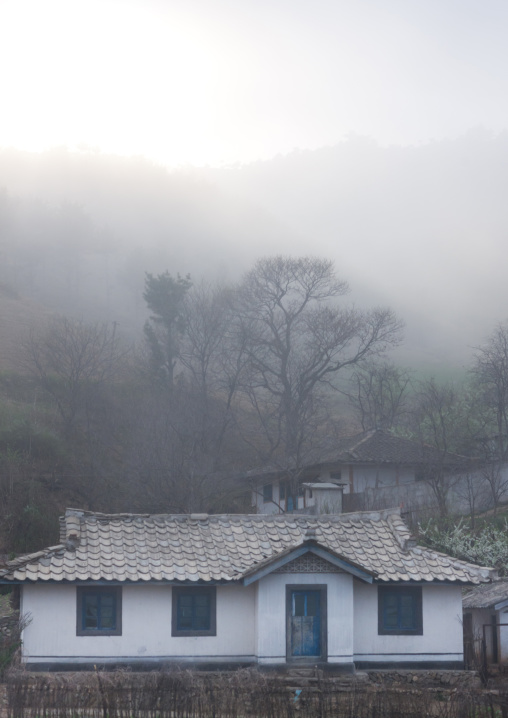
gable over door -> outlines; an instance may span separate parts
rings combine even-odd
[[[287,585],[286,590],[286,627],[287,661],[312,662],[318,660],[322,661],[327,659],[326,632],[327,609],[326,600],[326,585],[308,585]]]

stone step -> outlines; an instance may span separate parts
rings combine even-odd
[[[315,676],[323,672],[313,667],[311,668],[290,668],[286,671],[288,675],[297,676]]]

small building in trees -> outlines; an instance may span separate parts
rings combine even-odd
[[[23,630],[22,661],[31,670],[115,666],[154,667],[170,663],[204,666],[326,666],[337,671],[354,671],[356,667],[424,667],[457,668],[463,667],[463,643],[461,619],[462,587],[491,581],[495,572],[418,546],[396,510],[324,516],[208,515],[108,515],[70,509],[61,520],[60,544],[12,560],[0,572],[0,583],[21,587],[21,613],[32,618]]]
[[[463,605],[464,648],[466,661],[472,668],[483,664],[492,665],[508,665],[508,579],[500,579],[487,585],[477,586],[471,589],[464,595]]]
[[[394,435],[387,431],[376,429],[351,436],[339,438],[318,451],[300,467],[284,467],[272,466],[247,472],[244,478],[251,490],[252,504],[257,513],[272,514],[298,511],[319,513],[319,495],[313,490],[312,485],[327,484],[331,491],[333,486],[343,489],[345,510],[384,508],[395,505],[411,509],[411,504],[426,503],[434,501],[429,485],[438,478],[445,480],[448,476],[457,476],[466,470],[470,463],[469,458],[448,452],[444,454],[434,447]]]

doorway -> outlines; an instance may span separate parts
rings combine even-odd
[[[327,655],[326,637],[327,633],[326,628],[327,618],[326,585],[287,585],[286,590],[287,640],[287,661],[304,662],[326,661]]]

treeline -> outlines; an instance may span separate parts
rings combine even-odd
[[[17,353],[18,371],[0,374],[0,520],[5,551],[25,551],[56,542],[56,517],[67,504],[105,512],[241,512],[250,509],[242,477],[247,470],[268,465],[286,470],[291,489],[295,491],[301,468],[329,452],[338,436],[375,427],[389,429],[436,446],[444,456],[449,450],[483,458],[493,466],[505,459],[508,409],[508,327],[498,327],[486,345],[476,351],[469,380],[462,386],[417,380],[411,371],[386,361],[386,353],[402,341],[402,322],[388,309],[358,310],[347,301],[348,284],[337,276],[332,262],[317,257],[275,257],[259,259],[237,284],[213,284],[169,273],[146,274],[143,298],[150,313],[140,345],[126,345],[116,324],[92,323],[57,315],[31,329]],[[433,466],[426,477],[445,511],[447,486],[441,467]],[[500,479],[491,485],[500,502],[506,489]]]

